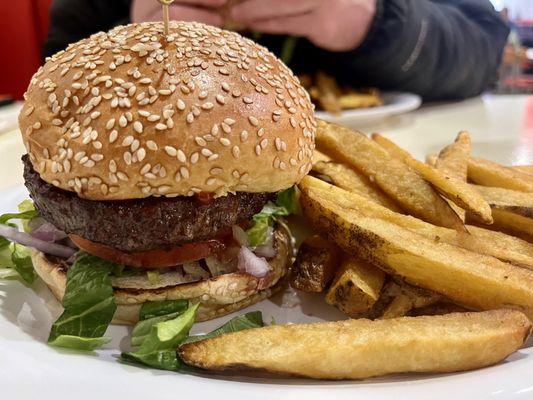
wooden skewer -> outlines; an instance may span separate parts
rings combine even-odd
[[[169,6],[175,1],[173,0],[158,0],[162,6],[163,16],[164,27],[164,31],[165,35],[169,35]]]

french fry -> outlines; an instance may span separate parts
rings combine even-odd
[[[385,309],[383,313],[380,317],[381,319],[396,318],[406,316],[411,310],[429,306],[444,299],[441,295],[409,285],[401,281],[398,285],[400,291]]]
[[[487,202],[491,207],[507,211],[529,218],[533,218],[533,193],[522,192],[518,191],[494,187],[479,186],[475,186]]]
[[[353,91],[340,95],[338,99],[338,103],[342,109],[350,109],[365,108],[374,107],[382,105],[382,102],[377,91],[373,90],[368,93],[364,93]]]
[[[378,299],[385,280],[386,275],[380,269],[365,262],[352,257],[345,257],[337,273],[334,281],[328,291],[325,298],[327,303],[335,306],[340,310],[351,317],[357,317],[371,308]]]
[[[440,171],[459,180],[466,182],[467,178],[468,161],[470,157],[471,149],[471,139],[467,131],[461,131],[457,136],[454,142],[441,150],[437,158],[434,167]]]
[[[425,180],[433,185],[441,194],[460,207],[471,212],[482,220],[484,223],[491,224],[492,222],[491,210],[488,204],[477,190],[466,183],[466,181],[447,174],[437,169],[415,159],[407,152],[388,139],[378,134],[373,134],[372,139],[385,149],[392,156],[404,162],[420,174]]]
[[[434,189],[415,172],[402,162],[390,156],[387,151],[364,135],[334,124],[330,124],[319,120],[318,124],[316,140],[319,149],[324,149],[329,153],[335,156],[340,160],[354,167],[368,177],[405,210],[413,215],[437,225],[465,231],[464,225],[458,216],[442,198],[436,193]]]
[[[318,101],[321,107],[326,111],[336,114],[340,113],[342,109],[339,103],[338,99],[340,95],[340,89],[337,84],[336,79],[320,71],[316,75],[316,85],[318,89],[319,94]]]
[[[463,182],[467,182],[467,172],[468,162],[471,151],[471,142],[469,134],[463,130],[457,136],[454,142],[442,149],[432,165],[438,170]],[[452,202],[451,206],[460,217],[462,221],[465,221],[465,210],[453,203]]]
[[[378,187],[373,183],[364,175],[356,170],[344,164],[332,162],[319,162],[313,165],[313,171],[328,176],[334,184],[346,190],[355,192],[376,202],[394,211],[401,212],[400,208]]]
[[[307,292],[322,292],[332,281],[339,266],[341,255],[340,249],[332,243],[315,234],[304,241],[299,248],[297,256],[293,266],[293,275],[291,279],[291,286],[299,290]]]
[[[322,162],[329,162],[334,161],[329,156],[324,153],[319,151],[316,148],[313,152],[313,164],[319,163]]]
[[[512,166],[511,168],[517,171],[531,175],[533,175],[533,165],[519,165],[517,166]]]
[[[533,219],[508,211],[496,208],[493,208],[492,213],[494,222],[490,225],[480,225],[488,229],[507,233],[528,242],[533,243]],[[479,221],[474,217],[467,214],[467,221],[479,225]]]
[[[440,316],[409,317],[371,321],[363,319],[318,323],[305,325],[274,325],[232,333],[183,345],[178,350],[181,358],[185,363],[208,370],[253,370],[321,379],[360,379],[390,374],[412,372],[449,372],[475,369],[498,363],[524,344],[531,330],[531,322],[521,312],[512,310],[497,310],[484,312],[457,313]]]
[[[512,168],[503,166],[499,164],[477,157],[473,157],[469,159],[468,168],[468,178],[473,182],[480,185],[504,188],[514,190],[526,192],[533,192],[533,177],[528,174]]]
[[[450,229],[436,226],[425,222],[413,217],[395,213],[354,193],[349,192],[312,177],[306,177],[300,182],[299,186],[303,193],[312,192],[317,196],[333,200],[347,209],[353,209],[367,216],[382,219],[417,233],[437,242],[443,242],[457,246],[479,253],[492,256],[497,258],[533,270],[533,245],[523,240],[502,233],[473,226],[468,226],[470,234],[466,234]]]
[[[513,307],[524,311],[529,317],[533,317],[533,271],[502,262],[496,258],[475,253],[456,246],[430,239],[385,220],[367,216],[357,210],[341,206],[333,200],[328,200],[311,190],[303,191],[300,199],[305,214],[310,220],[317,231],[325,234],[346,252],[352,252],[388,272],[403,278],[407,283],[439,293],[453,301],[468,308],[488,310],[503,307]]]

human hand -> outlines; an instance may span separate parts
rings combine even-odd
[[[176,0],[169,6],[169,15],[171,20],[190,21],[195,21],[220,27],[223,22],[218,8],[225,4],[228,0]],[[161,4],[155,0],[133,0],[131,8],[131,18],[133,22],[154,21],[161,21],[163,17]]]
[[[232,7],[231,12],[232,20],[241,23],[251,30],[264,33],[285,34],[305,37],[317,46],[333,51],[345,51],[353,49],[360,45],[366,36],[374,18],[376,5],[376,0],[246,0]]]

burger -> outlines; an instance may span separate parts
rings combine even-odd
[[[25,183],[38,214],[39,226],[34,227],[31,258],[36,272],[60,301],[69,287],[69,270],[81,254],[91,256],[85,261],[108,264],[115,305],[114,323],[132,324],[138,320],[140,307],[146,302],[184,299],[199,305],[197,320],[206,320],[238,310],[266,298],[276,291],[291,262],[291,236],[278,216],[290,213],[296,193],[294,186],[310,171],[316,125],[309,96],[291,71],[269,51],[241,35],[198,23],[170,22],[169,34],[165,36],[162,22],[124,25],[89,37],[50,57],[31,80],[19,121],[27,153],[23,158]]]

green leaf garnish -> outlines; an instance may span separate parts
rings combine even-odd
[[[159,369],[176,371],[181,368],[181,361],[178,357],[176,351],[177,347],[187,336],[194,322],[199,303],[190,307],[182,314],[173,319],[160,322],[152,326],[148,335],[144,340],[138,350],[134,352],[124,353],[121,356],[126,360]]]
[[[52,327],[48,341],[50,345],[61,346],[67,343],[67,347],[84,350],[92,346],[102,345],[104,341],[103,336],[114,315],[116,308],[109,273],[114,264],[85,253],[80,253],[72,266],[67,270],[67,281],[65,294],[62,302],[65,309],[63,313]],[[84,339],[101,339],[101,341]],[[78,338],[76,342],[74,336]]]
[[[49,343],[51,345],[56,347],[60,347],[77,350],[87,351],[91,351],[96,349],[110,342],[111,338],[103,337],[86,337],[67,335],[61,335]]]
[[[254,247],[260,246],[266,242],[268,238],[268,228],[272,226],[278,217],[285,216],[295,213],[300,213],[299,192],[296,186],[294,186],[279,193],[275,202],[276,203],[268,202],[259,213],[252,217],[252,226],[246,231],[251,246]]]
[[[232,319],[225,324],[220,327],[209,333],[204,335],[192,336],[188,337],[183,343],[189,343],[216,337],[222,334],[241,331],[242,330],[254,328],[263,327],[264,323],[262,317],[262,313],[259,311],[254,311],[236,317]]]
[[[12,248],[11,259],[12,263],[12,267],[20,276],[26,284],[32,284],[36,278],[36,273],[35,273],[29,250],[24,246],[17,244],[13,243]]]
[[[132,346],[141,346],[144,341],[150,333],[152,327],[157,324],[177,317],[187,310],[188,306],[188,300],[168,300],[170,301],[148,302],[143,304],[140,311],[139,321],[132,330],[131,341]]]

